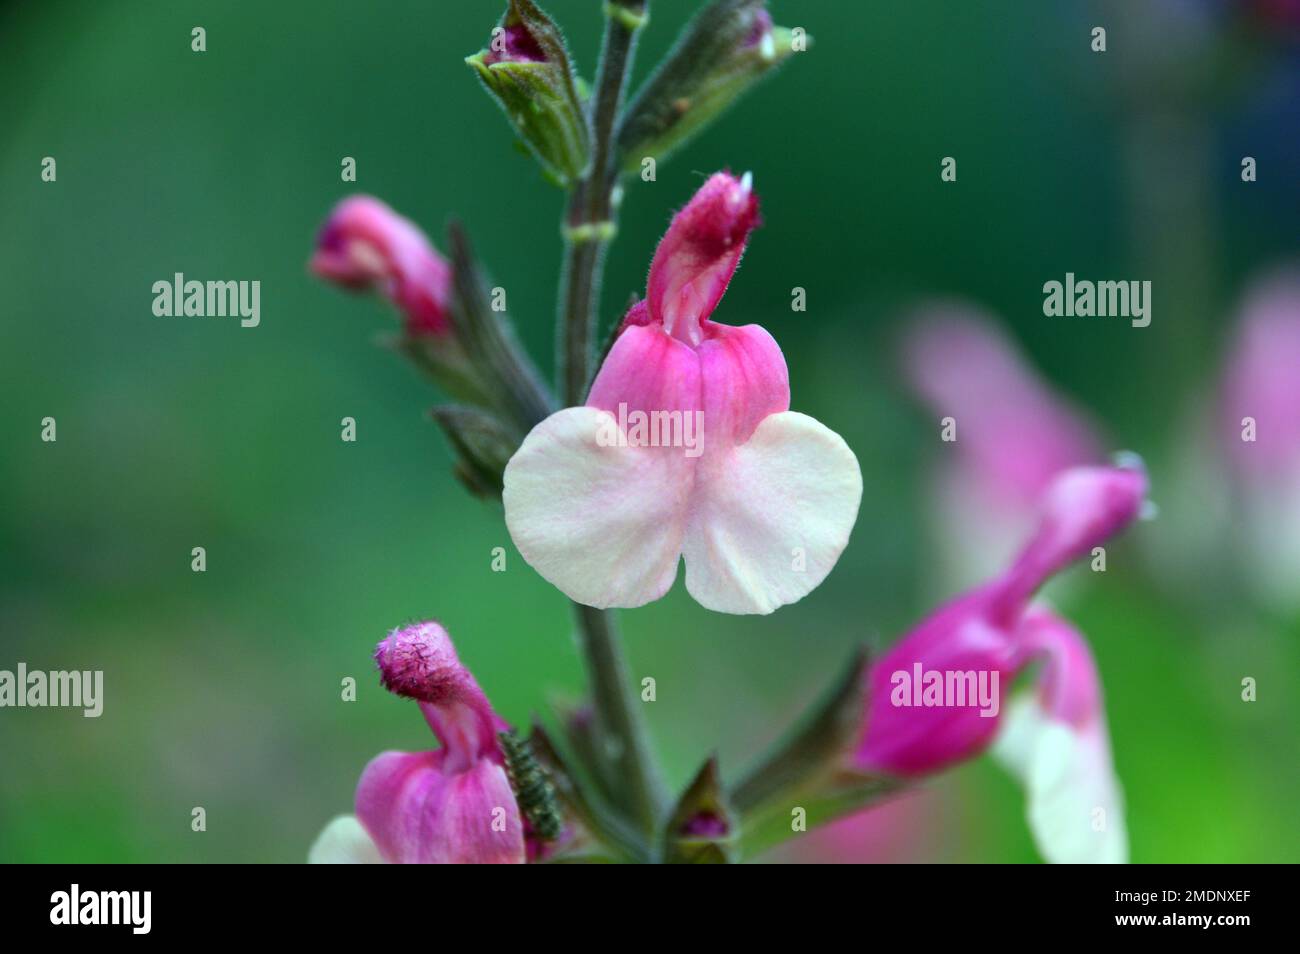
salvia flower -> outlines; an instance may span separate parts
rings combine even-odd
[[[984,751],[1003,727],[1041,723],[1040,712],[1031,709],[1011,723],[1003,707],[1013,678],[1032,664],[1045,661],[1043,698],[1048,701],[1047,716],[1073,735],[1078,747],[1064,753],[1077,761],[1066,767],[1049,760],[1064,757],[1060,745],[1011,747],[1022,755],[1016,766],[1028,785],[1034,829],[1047,858],[1061,861],[1066,854],[1083,855],[1072,860],[1116,860],[1115,834],[1124,839],[1118,799],[1100,796],[1119,790],[1112,777],[1096,675],[1086,644],[1060,623],[1029,605],[1034,593],[1052,576],[1120,531],[1143,511],[1147,486],[1146,474],[1135,461],[1122,466],[1073,468],[1060,474],[1046,490],[1039,528],[1002,576],[960,596],[928,616],[869,669],[866,730],[852,761],[860,771],[907,777],[931,774]],[[1090,840],[1070,841],[1083,832],[1098,832],[1091,813],[1069,814],[1073,807],[1043,780],[1067,771],[1088,775],[1101,810],[1111,826]],[[1042,841],[1057,826],[1070,836]]]
[[[319,234],[315,251],[308,265],[318,276],[352,290],[379,291],[400,310],[407,332],[414,336],[444,336],[450,332],[448,304],[451,292],[451,268],[419,228],[378,199],[358,194],[343,200],[335,207]]]
[[[442,747],[433,751],[412,753],[392,751],[381,753],[364,769],[356,791],[355,814],[331,821],[310,852],[310,861],[330,863],[381,861],[392,863],[521,863],[526,860],[525,827],[508,777],[497,734],[509,727],[498,717],[470,672],[461,664],[447,631],[436,622],[423,622],[394,630],[378,647],[375,654],[384,686],[399,696],[415,700]]]
[[[646,299],[632,307],[591,388],[586,405],[554,413],[530,432],[503,476],[506,523],[521,554],[539,573],[576,601],[598,607],[636,607],[661,597],[672,586],[680,559],[685,557],[687,590],[706,608],[733,613],[768,613],[807,594],[827,576],[846,546],[863,490],[857,460],[842,438],[810,417],[789,410],[790,393],[786,363],[777,342],[759,325],[733,327],[709,320],[736,269],[759,212],[749,179],[721,173],[712,176],[670,224],[650,267]]]
[[[965,587],[986,577],[1012,555],[1022,538],[1033,529],[1041,494],[1060,472],[1070,467],[1103,462],[1102,444],[1091,421],[1077,408],[1052,390],[990,317],[970,305],[940,301],[923,307],[914,317],[902,351],[906,383],[939,422],[951,418],[952,438],[943,445],[947,458],[939,463],[933,476],[934,532],[942,553],[943,577],[955,587]]]
[[[588,162],[588,132],[565,42],[554,22],[530,0],[510,0],[509,5],[487,48],[466,59],[504,111],[517,133],[552,178],[563,185],[580,177]]]

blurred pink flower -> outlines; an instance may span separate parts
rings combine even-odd
[[[352,290],[377,290],[401,310],[407,331],[413,335],[445,335],[450,328],[447,312],[451,280],[450,268],[419,228],[376,198],[360,195],[346,198],[335,207],[321,231],[309,266],[316,275]]]
[[[1237,476],[1248,482],[1294,476],[1300,472],[1300,273],[1283,273],[1262,281],[1249,290],[1242,305],[1224,379],[1222,411],[1223,443]],[[1253,440],[1244,440],[1245,418],[1253,419],[1255,426]]]
[[[948,565],[944,574],[953,586],[966,586],[985,577],[1008,557],[1032,525],[1039,498],[1054,476],[1072,466],[1103,462],[1102,445],[1090,420],[1072,404],[1056,394],[987,315],[964,304],[940,303],[925,307],[913,321],[914,326],[903,342],[903,368],[908,385],[939,421],[951,417],[955,423],[955,440],[950,442],[951,456],[936,472],[934,526]]]
[[[443,748],[423,753],[384,752],[371,761],[362,774],[356,793],[356,814],[331,821],[310,852],[312,863],[388,862],[393,863],[522,863],[526,859],[524,824],[507,775],[496,733],[506,729],[469,671],[460,663],[447,631],[435,622],[423,622],[395,630],[378,646],[375,656],[384,686],[396,694],[415,700]]]
[[[1244,538],[1253,583],[1273,603],[1290,609],[1300,602],[1300,272],[1281,272],[1257,282],[1246,294],[1224,374],[1219,409],[1220,439],[1234,489],[1234,501],[1239,510],[1237,525]]]
[[[544,577],[576,601],[598,607],[634,607],[660,598],[671,586],[684,556],[688,592],[707,608],[730,613],[768,613],[809,593],[827,576],[847,544],[861,497],[861,477],[855,456],[839,436],[810,417],[789,410],[790,393],[785,359],[771,335],[756,324],[736,328],[709,320],[736,269],[759,213],[749,179],[721,173],[712,176],[674,219],[656,251],[649,273],[646,299],[632,307],[591,389],[586,406],[559,411],[534,428],[505,470],[504,497],[507,524],[519,552]]]

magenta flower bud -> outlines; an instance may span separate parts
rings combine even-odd
[[[444,741],[452,760],[463,761],[498,751],[497,732],[507,727],[497,717],[471,673],[460,663],[449,635],[439,623],[428,621],[393,630],[378,646],[374,655],[385,688],[397,695],[416,700],[435,734]]]
[[[1146,473],[1135,467],[1077,468],[1062,473],[1046,491],[1039,528],[1009,569],[1001,576],[939,608],[873,664],[867,677],[869,702],[865,734],[854,760],[861,770],[906,776],[932,773],[983,751],[996,734],[1005,691],[1017,672],[1034,657],[1036,650],[1019,632],[1031,596],[1047,579],[1124,528],[1140,514],[1146,493]]]
[[[720,173],[712,176],[673,221],[653,256],[645,300],[631,308],[583,406],[559,411],[534,428],[506,467],[503,497],[508,528],[523,557],[541,574],[575,601],[598,607],[634,607],[660,598],[670,587],[684,558],[687,590],[706,608],[732,613],[769,613],[806,595],[828,575],[848,541],[861,497],[861,477],[855,456],[839,436],[812,418],[791,411],[788,372],[781,350],[768,332],[756,325],[734,327],[711,320],[758,221],[758,203],[749,178]]]
[[[531,0],[508,0],[507,10],[486,48],[465,60],[482,81],[486,90],[498,101],[522,142],[532,151],[550,177],[561,184],[579,180],[589,160],[588,127],[566,44],[556,24]]]
[[[338,819],[325,830],[312,852],[312,860],[330,862],[376,859],[392,863],[523,863],[526,859],[524,823],[504,765],[497,733],[508,727],[495,713],[471,673],[460,662],[446,629],[433,621],[396,629],[378,646],[375,655],[384,685],[398,695],[417,700],[428,724],[443,746],[438,750],[414,753],[390,751],[375,757],[363,772],[356,791],[356,819]]]
[[[450,298],[451,275],[449,267],[420,229],[378,199],[360,195],[341,200],[320,232],[309,266],[316,275],[353,290],[375,290],[390,300],[401,311],[408,334],[441,336],[449,333],[448,303]]]

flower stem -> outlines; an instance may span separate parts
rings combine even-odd
[[[592,342],[597,322],[600,284],[605,251],[615,232],[615,201],[618,168],[614,153],[614,131],[634,56],[637,30],[645,20],[647,8],[646,0],[610,0],[606,5],[607,21],[597,78],[590,105],[591,161],[584,178],[573,189],[564,222],[566,249],[560,313],[560,339],[557,357],[560,391],[565,406],[579,405],[584,398],[592,369]]]
[[[659,822],[662,811],[662,787],[637,698],[630,687],[630,678],[613,615],[607,611],[575,603],[580,646],[592,688],[601,756],[612,771],[606,780],[621,807],[643,832],[652,835]]]
[[[592,156],[586,175],[572,190],[564,221],[566,247],[561,292],[557,357],[559,389],[565,407],[582,404],[593,369],[593,339],[597,324],[600,284],[606,249],[615,232],[615,201],[618,167],[614,153],[614,132],[633,59],[638,28],[645,22],[647,0],[607,0],[606,25],[599,67],[589,110]],[[602,757],[607,757],[612,776],[607,779],[623,810],[647,835],[654,832],[663,809],[659,778],[638,703],[632,687],[612,613],[575,603],[577,628],[596,714]]]

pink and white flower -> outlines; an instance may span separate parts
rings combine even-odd
[[[362,774],[355,796],[356,815],[338,817],[327,826],[310,851],[309,860],[315,863],[522,863],[526,860],[525,826],[507,775],[497,733],[508,727],[496,714],[470,672],[460,663],[447,631],[436,622],[425,622],[394,630],[378,647],[375,656],[386,689],[415,701],[443,748],[425,752],[384,752],[371,761]]]
[[[809,593],[827,577],[848,542],[863,490],[857,460],[842,438],[812,418],[791,410],[787,367],[779,346],[760,325],[728,326],[709,320],[738,265],[759,212],[749,179],[718,172],[674,218],[657,249],[648,275],[647,298],[631,308],[583,406],[552,414],[531,432],[504,471],[506,524],[519,551],[538,572],[574,600],[595,607],[636,607],[664,596],[676,577],[679,560],[686,559],[686,589],[704,606],[721,612],[766,614]],[[651,428],[698,420],[698,447],[664,446],[675,441],[643,440],[619,424],[641,413]]]
[[[334,209],[317,237],[317,246],[308,267],[319,276],[353,290],[377,290],[400,309],[408,333],[417,336],[443,336],[450,332],[448,304],[451,292],[451,269],[419,228],[378,199],[358,194],[342,200]]]
[[[1043,610],[1029,606],[1032,596],[1048,579],[1130,524],[1142,511],[1147,488],[1146,473],[1137,466],[1072,468],[1059,475],[1046,490],[1039,528],[1004,574],[940,607],[872,665],[867,677],[869,699],[865,733],[853,760],[858,770],[906,777],[926,775],[982,753],[1000,733],[1007,736],[1006,759],[1027,786],[1031,827],[1048,860],[1123,860],[1125,836],[1117,783],[1113,776],[1097,677],[1087,646],[1070,627]],[[1004,705],[1006,691],[1018,673],[1037,662],[1044,662],[1041,703]],[[898,695],[901,673],[938,673],[937,695],[918,708]],[[968,675],[985,675],[997,694],[992,706],[982,707],[970,699],[956,700],[942,694],[948,679],[971,686]],[[1100,816],[1104,828],[1093,828]]]

